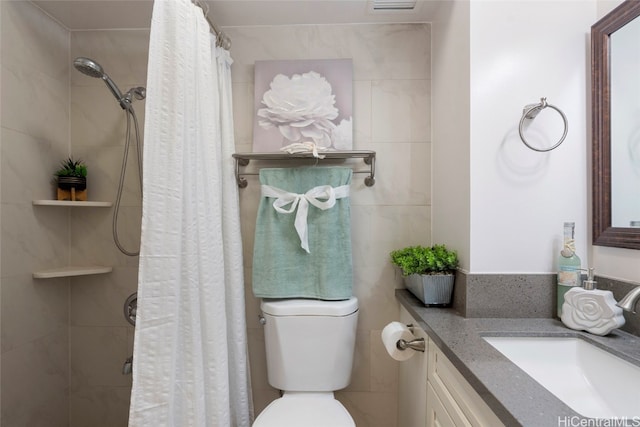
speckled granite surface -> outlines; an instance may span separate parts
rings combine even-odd
[[[396,292],[396,298],[418,322],[506,426],[553,427],[572,424],[562,424],[561,420],[580,416],[529,376],[484,340],[481,336],[582,336],[588,341],[613,353],[622,358],[640,366],[640,337],[616,330],[606,337],[600,337],[567,329],[559,320],[547,318],[466,318],[453,309],[427,308],[407,290],[399,288]]]
[[[534,318],[549,317],[554,317],[554,312],[556,296],[556,275],[548,274],[468,274],[457,271],[453,297],[453,307],[466,317]]]

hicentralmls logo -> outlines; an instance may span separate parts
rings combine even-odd
[[[577,416],[564,416],[562,417],[558,417],[558,427],[640,427],[640,416],[628,417],[615,417],[606,419],[588,418],[584,418]]]

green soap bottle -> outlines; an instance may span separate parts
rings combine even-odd
[[[581,285],[581,261],[575,252],[575,242],[574,238],[575,222],[564,222],[564,236],[563,247],[558,258],[557,299],[557,316],[561,318],[562,310],[562,306],[564,302],[564,296],[566,292],[574,287]]]

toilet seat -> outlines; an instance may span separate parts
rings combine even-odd
[[[355,427],[355,423],[346,409],[339,401],[334,398],[333,393],[285,393],[284,396],[271,402],[260,414],[251,427]]]

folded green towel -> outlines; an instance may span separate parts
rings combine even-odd
[[[260,176],[263,192],[258,211],[256,225],[253,262],[253,292],[256,297],[269,298],[313,298],[327,300],[349,299],[352,295],[352,265],[350,223],[350,206],[348,194],[348,187],[351,181],[352,172],[351,168],[333,167],[307,167],[303,168],[285,168],[261,169]],[[305,225],[303,216],[305,207],[308,208]],[[308,252],[305,246],[308,242]]]

